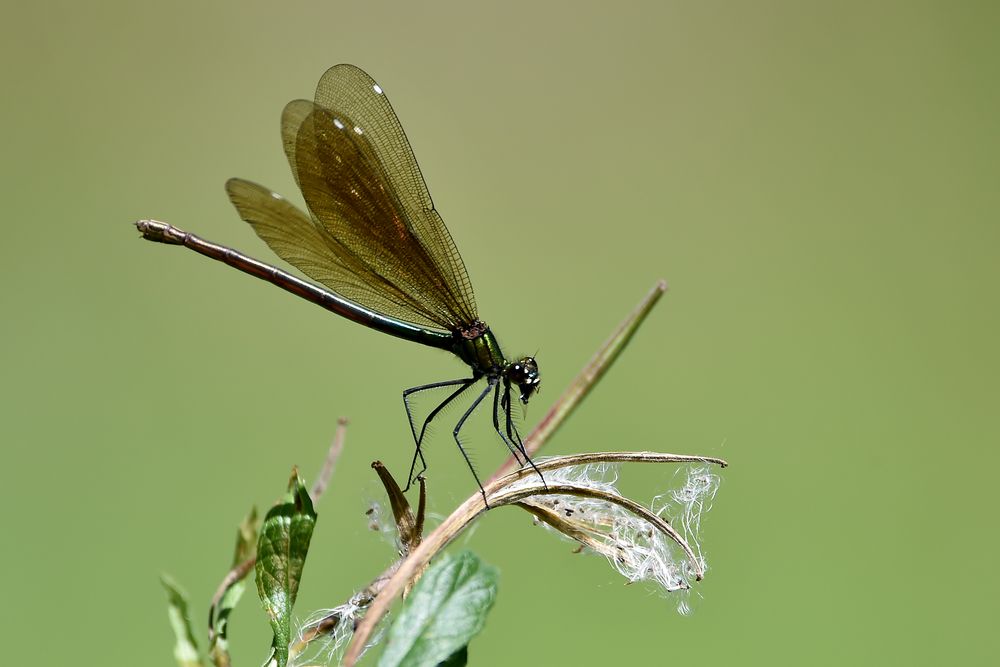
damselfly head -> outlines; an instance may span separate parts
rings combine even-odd
[[[507,376],[511,382],[517,385],[520,390],[520,398],[521,402],[526,404],[533,393],[537,391],[540,387],[540,376],[538,367],[535,357],[524,357],[509,364],[507,368]]]

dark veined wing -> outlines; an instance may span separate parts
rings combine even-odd
[[[227,193],[242,219],[251,224],[255,232],[280,257],[314,280],[335,290],[338,294],[366,306],[366,300],[360,297],[378,277],[368,273],[347,271],[342,260],[337,241],[307,215],[280,195],[260,185],[241,179],[233,178],[226,182]],[[406,314],[405,300],[400,299],[376,309],[383,313],[399,316]],[[434,328],[445,328],[434,322]],[[417,318],[408,317],[407,322]]]
[[[325,72],[317,89],[316,102],[297,100],[287,105],[282,117],[282,133],[286,153],[311,215],[307,216],[270,191],[245,181],[233,180],[226,187],[241,216],[279,256],[337,293],[365,307],[417,325],[446,330],[467,325],[478,319],[474,297],[465,267],[449,233],[432,202],[402,128],[380,87],[359,68],[340,64]]]

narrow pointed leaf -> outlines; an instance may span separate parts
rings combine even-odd
[[[210,610],[209,647],[208,651],[210,659],[216,667],[229,667],[231,663],[228,647],[228,620],[231,612],[245,591],[246,585],[245,580],[251,569],[248,559],[252,557],[257,541],[257,525],[258,521],[256,508],[252,508],[250,512],[239,526],[231,569],[227,575],[221,595]]]
[[[168,615],[175,637],[174,655],[179,667],[204,667],[191,629],[187,596],[173,580],[166,575],[161,575],[161,582],[168,594]]]
[[[495,568],[485,565],[471,552],[463,552],[455,556],[445,556],[428,569],[407,599],[399,616],[389,630],[386,648],[379,661],[379,667],[434,667],[442,663],[454,665],[464,664],[461,651],[482,628],[486,617],[495,600],[497,587],[497,572]]]
[[[292,612],[316,519],[309,492],[295,470],[289,484],[289,491],[284,500],[273,507],[265,517],[257,547],[256,578],[258,593],[272,626],[274,635],[272,660],[280,667],[286,667],[291,631]]]

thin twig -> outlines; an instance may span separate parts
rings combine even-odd
[[[249,571],[253,569],[256,561],[256,556],[252,556],[229,570],[217,588],[215,593],[212,598],[209,614],[210,628],[210,642],[214,639],[213,632],[214,614],[217,607],[223,596],[230,587],[247,575]]]
[[[558,494],[594,498],[617,505],[640,517],[680,546],[690,563],[697,580],[703,578],[703,566],[685,539],[666,521],[643,506],[629,499],[594,488],[573,484],[544,484],[535,478],[535,471],[530,468],[522,468],[485,485],[488,507],[480,493],[475,493],[452,513],[413,550],[407,558],[397,562],[395,572],[384,582],[357,628],[345,654],[343,664],[348,667],[355,663],[377,624],[388,610],[396,596],[408,586],[411,579],[424,569],[433,557],[457,537],[487,509],[507,505],[518,505],[528,497]],[[598,454],[557,457],[540,462],[539,468],[551,470],[569,465],[578,465],[582,459],[590,463],[623,461],[638,462],[711,462],[725,467],[725,460],[694,456],[661,454],[646,452],[608,452]]]
[[[720,458],[638,451],[622,451],[618,452],[602,452],[561,456],[542,460],[537,463],[538,468],[545,472],[568,466],[598,463],[693,463],[702,462],[726,467],[728,463]],[[548,509],[525,500],[510,503],[516,504],[570,537],[577,540],[596,551],[609,557],[613,556],[602,543],[587,534],[588,528],[578,522],[568,522]],[[334,613],[316,621],[302,632],[300,641],[293,645],[292,655],[303,652],[308,643],[335,629],[340,621],[339,615]],[[403,559],[396,561],[352,599],[362,607],[371,602],[383,589],[402,563]],[[521,468],[494,482],[498,490],[529,478],[535,474],[531,468]],[[482,497],[477,492],[470,500]],[[470,516],[469,522],[475,518],[476,514]],[[461,524],[463,530],[469,523]],[[412,577],[408,586],[414,582]],[[418,509],[418,520],[421,513]]]
[[[718,465],[724,468],[728,466],[728,462],[721,458],[692,455],[685,455],[655,452],[651,451],[608,451],[563,455],[536,462],[536,466],[543,472],[570,466],[586,465],[593,463],[706,463]]]
[[[529,456],[537,452],[551,437],[588,394],[593,387],[615,361],[667,288],[666,281],[660,280],[604,343],[594,356],[571,383],[545,416],[524,440],[525,448]],[[492,481],[518,467],[518,461],[511,455],[491,477]]]
[[[334,631],[344,619],[339,613],[334,612],[303,628],[298,640],[292,643],[289,648],[289,660],[304,652],[311,642]],[[371,604],[378,593],[395,572],[402,560],[398,560],[361,591],[353,596],[350,601],[359,607],[364,608]]]
[[[661,279],[616,330],[574,380],[552,408],[525,440],[525,446],[529,455],[538,451],[558,429],[617,358],[652,308],[666,290],[666,283]],[[404,588],[406,582],[457,534],[456,529],[466,524],[486,509],[482,496],[475,492],[432,532],[408,557],[398,564],[398,568],[378,593],[364,618],[358,626],[346,651],[342,664],[349,667],[356,663],[368,642],[375,626],[388,610],[396,594]],[[487,489],[498,488],[497,481],[518,466],[513,456],[503,463],[486,484]]]
[[[313,503],[317,503],[320,498],[326,490],[344,446],[348,421],[346,417],[339,417],[337,424],[337,429],[320,473],[316,479],[310,493]]]

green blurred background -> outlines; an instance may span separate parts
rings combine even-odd
[[[538,352],[545,386],[526,416],[534,422],[636,301],[662,276],[672,287],[622,358],[548,449],[549,454],[616,448],[719,455],[731,460],[715,508],[703,521],[710,570],[689,618],[648,587],[626,585],[600,558],[577,556],[514,509],[490,513],[466,544],[502,572],[499,601],[471,652],[472,664],[984,664],[993,653],[997,594],[994,473],[998,458],[998,261],[1000,70],[996,2],[940,2],[430,3],[243,2],[28,2],[7,8],[2,28],[3,236],[0,251],[2,493],[5,662],[12,664],[173,665],[160,571],[171,572],[191,592],[199,634],[209,598],[228,564],[237,522],[253,502],[264,508],[280,494],[293,462],[314,477],[340,414],[351,417],[348,445],[321,515],[298,606],[302,613],[339,603],[389,562],[393,550],[367,529],[363,512],[380,491],[368,463],[378,457],[402,475],[412,450],[398,394],[404,387],[463,374],[456,360],[364,329],[189,252],[141,242],[130,223],[141,216],[163,219],[268,260],[271,254],[233,212],[221,186],[229,176],[245,176],[298,199],[280,147],[278,117],[286,100],[308,97],[327,66],[348,61],[367,69],[387,91],[407,130],[431,191],[467,262],[482,310],[510,354]],[[433,510],[444,514],[475,487],[441,426],[430,448]],[[249,593],[231,623],[236,665],[259,664],[271,637],[256,599]],[[624,469],[625,491],[647,501],[671,481],[669,469]],[[469,435],[482,470],[499,464],[503,451],[483,419]]]

